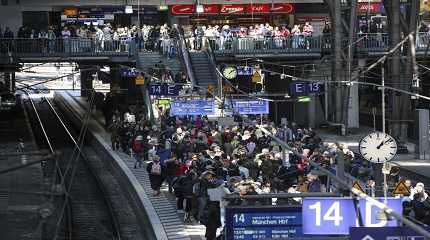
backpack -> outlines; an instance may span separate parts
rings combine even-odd
[[[151,174],[156,175],[161,175],[161,164],[158,163],[158,164],[153,163],[151,167]]]
[[[136,153],[138,153],[142,151],[143,146],[142,142],[138,140],[134,140],[132,146],[132,150]]]

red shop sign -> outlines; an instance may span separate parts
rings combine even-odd
[[[246,12],[249,13],[253,13],[251,12],[258,13],[269,13],[270,11],[270,4],[247,4],[246,7]]]
[[[370,6],[369,3],[357,3],[357,12],[362,13],[367,13],[369,9],[370,14],[371,13],[380,13],[381,5],[380,3],[370,3]]]
[[[275,3],[271,9],[271,12],[276,13],[285,13],[289,14],[294,12],[294,5],[289,3]]]
[[[222,6],[221,4],[220,13],[223,14],[237,14],[244,13],[246,9],[246,4],[223,4]]]
[[[171,10],[172,14],[177,15],[189,15],[194,13],[195,11],[195,5],[189,4],[185,5],[173,5],[171,6]]]
[[[205,4],[203,5],[204,9],[204,14],[218,14],[220,9],[220,5],[216,4]]]

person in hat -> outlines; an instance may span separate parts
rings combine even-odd
[[[419,201],[423,202],[427,199],[428,195],[425,191],[425,188],[424,183],[420,182],[418,182],[415,186],[415,187],[411,189],[410,199],[413,200],[415,195],[418,194],[420,195]]]
[[[134,157],[136,161],[134,166],[135,170],[137,167],[141,168],[142,166],[142,161],[144,149],[143,137],[142,135],[138,135],[133,141],[132,145],[132,149]]]
[[[307,175],[307,179],[308,183],[307,188],[308,192],[321,192],[321,182],[318,178],[318,176],[311,173],[308,173]]]
[[[205,209],[207,210],[202,218],[204,218],[203,223],[206,228],[205,236],[207,240],[216,240],[216,235],[217,229],[221,226],[220,201],[216,201],[220,199],[215,199],[212,195],[220,195],[218,194],[212,194],[216,188],[220,186],[223,182],[216,179],[216,175],[212,172],[207,174],[207,188],[206,192],[211,191],[211,196],[207,193],[207,199]]]
[[[151,186],[154,192],[154,196],[158,196],[160,193],[160,189],[165,177],[166,173],[165,167],[160,163],[160,158],[156,155],[154,156],[153,157],[153,161],[148,164],[146,169],[149,175],[149,178]]]

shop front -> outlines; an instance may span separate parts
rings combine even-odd
[[[383,14],[385,12],[383,4],[380,2],[358,2],[357,5],[357,15],[358,29],[362,32],[373,32],[384,31],[385,26],[386,18]],[[375,24],[371,25],[373,21]]]
[[[132,12],[126,12],[125,7],[123,6],[116,6],[114,7],[84,7],[80,8],[74,7],[65,7],[61,15],[61,24],[68,24],[103,25],[107,23],[111,24],[113,26],[130,26],[134,24],[136,25],[148,24],[155,25],[167,21],[167,11],[160,11],[156,6],[139,6],[141,7],[131,6]]]
[[[294,14],[295,8],[294,4],[290,3],[276,3],[272,4],[212,4],[194,5],[190,4],[174,5],[170,6],[170,13],[173,17],[173,22],[183,25],[242,25],[244,26],[258,24],[270,23],[274,25],[288,25],[290,22],[290,15]]]

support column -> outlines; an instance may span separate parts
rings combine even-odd
[[[410,113],[410,100],[407,95],[399,93],[390,92],[389,103],[392,113],[389,117],[390,121],[388,127],[392,131],[387,133],[389,133],[399,140],[404,141],[407,137],[407,120]],[[393,53],[389,59],[388,66],[388,77],[387,81],[392,87],[400,89],[408,89],[408,77],[407,69],[405,69],[405,64],[401,64],[401,53],[399,49]],[[392,48],[400,42],[400,35],[401,25],[400,18],[402,18],[400,11],[400,0],[384,0],[384,6],[387,11],[388,21],[388,28],[391,46],[390,47]],[[404,31],[408,31],[408,29],[404,29]]]
[[[93,75],[92,77],[93,71],[92,71],[87,70],[91,68],[91,66],[87,66],[83,65],[85,66],[80,66],[81,70],[80,69],[81,95],[82,97],[86,97],[90,96],[91,91],[93,88]]]
[[[11,84],[10,89],[13,94],[16,90],[16,77],[15,72],[12,72],[11,75]]]
[[[348,115],[348,125],[347,123],[348,128],[359,128],[359,85],[357,84],[353,84],[355,85],[350,86],[349,93]],[[364,59],[358,59],[358,68],[357,70],[352,72],[351,74],[351,78],[359,77],[358,76],[359,72],[358,70],[364,67],[366,63]]]
[[[4,82],[7,90],[10,91],[11,89],[12,84],[11,79],[11,74],[9,72],[5,72],[4,75]]]
[[[317,112],[316,101],[318,101],[318,97],[316,96],[311,96],[311,100],[308,104],[308,119],[309,127],[314,128],[316,127],[316,116]]]
[[[429,110],[427,109],[417,109],[418,127],[417,131],[418,139],[418,158],[422,160],[428,160],[430,157],[430,152],[429,131],[429,123],[430,125],[429,116]]]
[[[342,42],[343,32],[341,14],[341,1],[332,1],[333,8],[332,17],[333,23],[334,45],[334,59],[332,75],[332,81],[342,81],[344,72],[342,54]],[[335,101],[333,105],[335,108],[335,122],[342,122],[342,88],[341,84],[338,84],[335,91]]]

